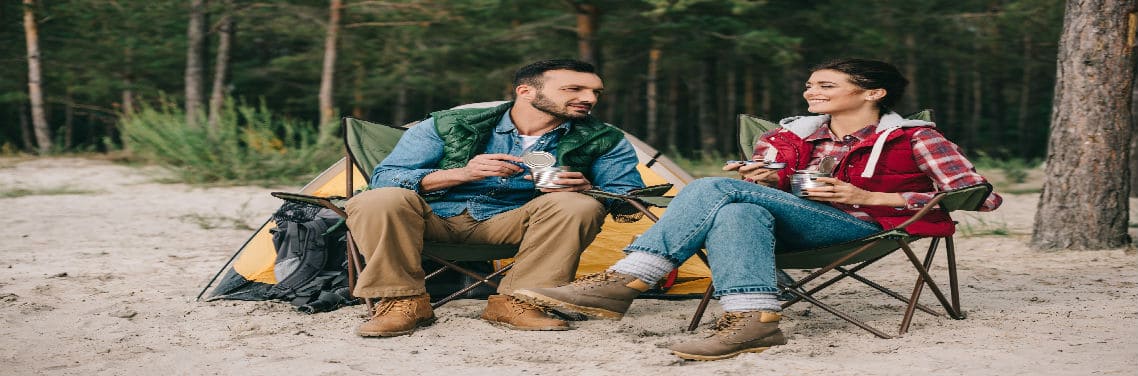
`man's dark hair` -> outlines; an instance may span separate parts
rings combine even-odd
[[[571,59],[549,59],[535,62],[519,69],[515,74],[513,83],[515,87],[525,84],[541,90],[543,83],[543,73],[553,70],[567,70],[579,72],[597,74],[595,67],[591,64],[582,61]]]
[[[851,81],[860,88],[867,89],[886,89],[886,95],[877,104],[881,111],[889,111],[902,97],[909,82],[895,66],[882,61],[848,58],[835,60],[815,66],[811,71],[832,70],[844,73],[850,76]]]

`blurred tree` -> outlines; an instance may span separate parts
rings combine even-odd
[[[204,64],[203,59],[205,47],[205,29],[206,5],[204,0],[190,0],[189,19],[186,35],[187,42],[187,51],[186,66],[184,75],[185,87],[185,108],[187,125],[193,127],[198,125],[199,113],[202,109],[203,98]]]
[[[335,120],[333,94],[338,34],[340,26],[340,17],[342,6],[342,0],[330,0],[329,5],[329,18],[326,25],[323,60],[323,66],[319,90],[319,117],[320,137],[326,139],[335,133],[336,124]]]
[[[40,59],[39,35],[37,29],[37,22],[34,9],[36,4],[34,0],[24,0],[24,26],[27,54],[28,80],[28,97],[30,101],[33,127],[36,138],[37,150],[41,155],[50,153],[52,149],[52,139],[51,130],[48,125],[44,109],[44,102],[41,82],[42,78]]]
[[[233,18],[234,5],[232,0],[223,0],[220,20],[215,29],[218,36],[218,41],[213,74],[213,80],[209,104],[208,122],[210,129],[216,130],[219,126],[221,108],[225,99],[226,76],[229,64],[231,47],[235,24]]]
[[[1045,170],[1045,180],[1035,219],[1031,245],[1038,249],[1101,249],[1122,247],[1130,243],[1128,235],[1129,204],[1128,200],[1131,96],[1134,79],[1135,0],[1068,0],[1058,58],[1058,68],[1052,119],[1052,130]]]

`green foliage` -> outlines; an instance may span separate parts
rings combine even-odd
[[[0,190],[0,198],[15,198],[29,196],[65,195],[82,195],[100,193],[92,190],[79,189],[72,187],[61,186],[63,187],[46,187],[33,190],[20,188],[7,190]]]
[[[263,103],[257,108],[227,99],[217,129],[210,129],[204,122],[187,126],[184,112],[177,104],[163,97],[157,106],[144,105],[135,113],[124,117],[120,125],[125,147],[140,159],[170,167],[184,181],[194,183],[244,184],[251,183],[271,184],[296,183],[334,162],[339,156],[339,146],[334,144],[324,145],[317,144],[317,134],[311,125],[292,120],[275,118]]]
[[[972,160],[976,168],[987,170],[997,170],[1002,172],[1008,183],[1015,184],[1024,183],[1028,176],[1029,170],[1037,167],[1042,163],[1038,160],[1029,160],[1017,157],[1007,158],[995,158],[983,152],[978,152],[979,157]]]
[[[1000,221],[989,221],[985,220],[981,217],[971,213],[964,213],[964,215],[969,217],[969,220],[963,221],[957,225],[957,229],[962,236],[967,237],[972,237],[989,235],[998,236],[1005,236],[1012,235],[1006,222]]]
[[[676,164],[695,178],[710,177],[739,177],[738,173],[734,171],[726,171],[722,170],[725,161],[737,158],[735,158],[721,155],[714,153],[709,156],[704,156],[693,158],[689,158],[681,156],[671,157]]]

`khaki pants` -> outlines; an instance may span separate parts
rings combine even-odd
[[[363,192],[347,202],[347,224],[366,265],[360,273],[353,295],[361,297],[393,297],[425,294],[424,272],[421,266],[421,252],[425,239],[445,242],[487,244],[515,244],[519,246],[514,268],[509,271],[500,284],[498,292],[507,295],[517,289],[560,286],[572,280],[578,265],[580,254],[599,233],[606,213],[600,202],[583,194],[567,192],[548,193],[539,196],[519,208],[499,214],[479,223],[466,213],[448,219],[437,216],[423,199],[413,191],[401,188],[381,188]]]

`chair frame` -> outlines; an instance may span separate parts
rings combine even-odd
[[[894,337],[815,298],[814,294],[843,279],[849,277],[905,303],[906,307],[897,335],[904,335],[909,329],[915,310],[919,309],[934,316],[940,316],[937,312],[919,303],[919,299],[926,285],[935,295],[948,317],[959,320],[967,318],[961,308],[954,242],[952,236],[932,237],[923,260],[919,259],[909,243],[926,237],[909,235],[904,229],[937,208],[951,212],[942,202],[952,194],[966,190],[983,189],[984,195],[977,202],[981,203],[993,189],[989,183],[953,191],[940,192],[923,208],[894,229],[883,231],[845,244],[866,242],[865,244],[792,283],[778,282],[780,290],[796,297],[782,304],[783,309],[804,300],[882,338]],[[897,251],[901,249],[918,274],[913,290],[908,298],[857,274],[861,270]],[[929,272],[941,239],[944,239],[950,294],[947,298]],[[715,289],[713,285],[706,290],[688,327],[688,331],[694,331],[698,326]],[[880,255],[859,263],[850,261],[883,243],[894,242],[896,246]],[[809,289],[805,290],[806,285],[834,270],[839,274]],[[700,251],[699,255],[706,260],[706,256]],[[848,268],[843,265],[858,263]],[[776,266],[780,256],[776,253]],[[835,247],[839,244],[822,248]]]

